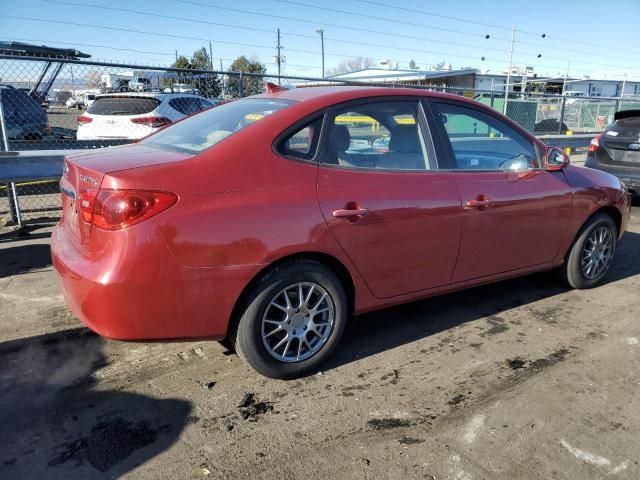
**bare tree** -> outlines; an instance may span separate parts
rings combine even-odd
[[[85,84],[87,88],[95,89],[99,89],[103,86],[102,84],[102,80],[100,71],[96,69],[90,69],[85,76]]]
[[[355,57],[342,60],[336,67],[327,70],[326,76],[332,76],[339,75],[345,73],[361,70],[372,67],[376,65],[376,61],[374,59],[365,57]]]

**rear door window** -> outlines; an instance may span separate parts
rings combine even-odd
[[[88,108],[87,113],[95,115],[137,115],[150,113],[157,108],[160,103],[158,99],[150,97],[118,96],[100,97],[96,99],[92,105]]]
[[[386,101],[378,99],[372,101],[336,109],[334,114],[330,117],[327,126],[327,141],[322,153],[321,163],[349,168],[420,171],[431,169],[434,159],[429,157],[427,150],[427,142],[419,121],[419,105],[417,101]]]

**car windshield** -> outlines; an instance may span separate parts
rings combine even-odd
[[[263,118],[294,103],[290,100],[256,99],[236,100],[235,101],[212,108],[166,128],[142,141],[141,143],[156,147],[189,152],[190,153],[198,153],[214,145],[230,135]]]

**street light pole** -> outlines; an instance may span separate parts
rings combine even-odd
[[[509,92],[512,63],[513,52],[515,40],[515,35],[516,29],[514,24],[512,33],[512,37],[510,50],[509,61],[505,90],[504,108],[503,112],[506,116],[507,113],[508,97]]]
[[[277,50],[277,55],[276,62],[277,60],[278,78],[278,85],[282,84],[281,83],[281,78],[280,80],[281,72],[281,62],[282,58],[281,53],[281,49],[282,49],[280,41],[280,30],[278,27],[277,32],[277,44],[276,48]]]
[[[325,76],[325,67],[324,40],[324,33],[323,29],[316,29],[316,32],[320,34],[321,42],[321,47],[322,67],[322,77],[324,80]]]
[[[570,67],[570,61],[568,61],[567,64],[567,69],[565,74],[564,77],[562,88],[561,95],[564,96],[566,88],[566,85],[568,78]]]

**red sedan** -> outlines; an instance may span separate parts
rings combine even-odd
[[[196,338],[223,340],[260,373],[271,377],[292,378],[315,370],[336,348],[350,315],[541,270],[559,269],[573,288],[590,288],[599,283],[608,270],[630,216],[630,196],[617,178],[599,171],[572,166],[561,150],[549,148],[497,111],[461,97],[409,89],[334,87],[297,89],[251,97],[222,105],[178,122],[133,145],[95,151],[66,159],[61,184],[64,213],[52,237],[53,260],[68,306],[86,325],[105,337],[126,340],[162,340]]]

